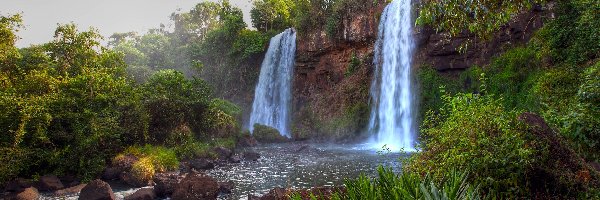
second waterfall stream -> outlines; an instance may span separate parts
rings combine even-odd
[[[412,35],[412,27],[413,23],[411,9],[411,0],[395,0],[387,6],[381,16],[378,33],[378,37],[375,47],[375,53],[374,64],[376,67],[371,88],[371,113],[368,130],[373,136],[370,141],[374,146],[374,148],[381,148],[385,145],[388,148],[395,151],[402,149],[406,151],[413,151],[416,132],[414,116],[415,112],[411,69],[411,65],[414,46]]]
[[[254,124],[259,124],[269,126],[275,128],[284,136],[291,137],[290,126],[291,82],[292,82],[294,62],[296,46],[296,33],[294,29],[290,28],[279,34],[271,38],[268,49],[262,64],[258,83],[256,87],[251,116],[248,127],[252,132]]]

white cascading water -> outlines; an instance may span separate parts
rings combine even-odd
[[[276,128],[283,136],[290,137],[289,123],[290,119],[291,89],[291,83],[293,72],[294,61],[296,46],[296,33],[291,27],[283,32],[271,38],[268,49],[262,64],[258,83],[256,87],[252,111],[248,127],[252,132],[254,124],[260,124]]]
[[[373,82],[371,88],[372,107],[369,125],[369,132],[374,134],[371,143],[376,148],[382,148],[384,145],[391,150],[401,150],[410,151],[414,150],[415,127],[411,75],[411,66],[414,43],[412,37],[412,33],[411,0],[395,0],[387,6],[381,16],[377,41],[375,45],[375,54],[374,63],[376,67]]]

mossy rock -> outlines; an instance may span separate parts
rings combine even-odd
[[[263,143],[277,143],[288,142],[289,138],[282,136],[278,130],[272,127],[267,126],[259,124],[254,124],[254,128],[252,134],[257,141]]]

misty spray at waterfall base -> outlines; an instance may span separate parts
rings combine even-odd
[[[296,47],[296,32],[291,28],[271,38],[269,46],[262,64],[258,83],[256,87],[252,111],[248,127],[251,132],[254,124],[261,124],[275,128],[284,136],[291,137],[289,126],[290,122],[291,85],[293,74],[294,59]]]
[[[411,0],[395,0],[387,6],[381,16],[377,41],[375,45],[375,54],[374,63],[376,67],[370,93],[371,93],[371,113],[368,130],[372,135],[370,143],[375,148],[381,149],[384,145],[391,150],[396,151],[402,149],[406,151],[413,151],[416,134],[415,121],[415,108],[413,102],[414,98],[411,80],[411,66],[414,44],[412,37],[412,27],[413,23],[411,15]]]

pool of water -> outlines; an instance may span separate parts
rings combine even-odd
[[[219,164],[213,169],[204,172],[220,181],[234,181],[235,187],[231,194],[219,196],[219,199],[247,199],[248,194],[259,195],[265,194],[274,187],[282,187],[298,189],[319,186],[342,186],[345,179],[352,179],[364,174],[371,177],[376,175],[376,168],[380,165],[391,167],[396,171],[400,171],[400,159],[407,155],[393,152],[372,149],[370,145],[344,145],[322,144],[305,144],[291,143],[286,144],[267,145],[244,149],[238,152],[251,151],[259,153],[262,157],[257,161],[243,161],[239,163],[225,163]],[[135,192],[138,188],[132,188],[117,182],[110,182],[118,200]],[[53,197],[49,195],[42,195],[42,199],[78,199],[77,195],[66,197]]]
[[[404,154],[379,151],[361,146],[351,145],[309,144],[280,144],[276,145],[261,146],[250,149],[261,154],[261,158],[255,162],[244,162],[236,164],[231,163],[225,164],[207,172],[211,176],[221,181],[231,180],[236,183],[232,194],[221,198],[226,199],[245,199],[250,194],[258,195],[263,194],[275,187],[306,188],[317,186],[338,186],[343,185],[345,179],[358,177],[361,173],[370,176],[375,176],[377,166],[381,165],[392,167],[395,171],[400,171],[400,158],[404,157]]]

